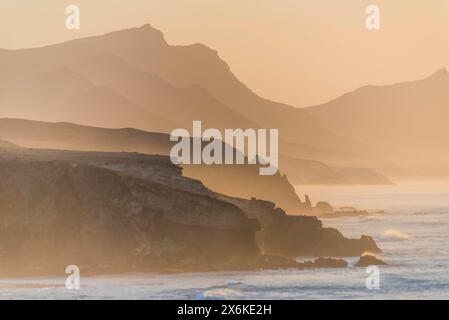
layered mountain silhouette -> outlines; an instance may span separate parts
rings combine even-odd
[[[0,119],[0,137],[19,146],[30,148],[43,149],[76,150],[91,151],[136,152],[157,155],[168,155],[174,143],[170,141],[168,134],[147,132],[134,129],[107,129],[95,127],[82,126],[68,123],[53,123],[15,119]],[[296,194],[295,190],[286,177],[278,173],[271,176],[259,175],[259,166],[245,164],[247,165],[184,165],[183,175],[201,180],[208,187],[217,192],[231,196],[249,199],[253,198],[269,200],[290,213],[299,213],[304,211],[304,204]]]
[[[293,183],[354,183],[384,183],[387,179],[365,168],[372,163],[382,162],[378,149],[357,141],[351,137],[335,134],[307,111],[261,98],[236,78],[226,63],[218,57],[217,52],[201,44],[182,46],[169,45],[165,40],[162,33],[148,25],[110,33],[105,35],[85,38],[35,49],[5,50],[0,51],[0,117],[17,118],[56,122],[71,122],[85,125],[112,128],[134,128],[149,131],[166,133],[177,127],[190,128],[193,120],[202,120],[204,127],[225,128],[277,128],[280,132],[280,149],[284,156],[285,170],[279,165],[282,172],[295,177]],[[286,162],[292,160],[304,173],[311,164],[307,159],[313,159],[334,172],[335,179],[321,179],[319,175],[308,177],[289,170],[294,167]],[[337,167],[350,167],[344,175]],[[359,178],[361,172],[365,178]]]
[[[29,77],[4,88],[0,93],[0,108],[2,116],[52,121],[60,121],[69,119],[73,122],[94,125],[113,127],[152,127],[156,131],[165,129],[170,126],[175,126],[173,122],[140,107],[108,87],[94,85],[86,78],[68,69],[56,69]]]
[[[315,160],[294,158],[286,156],[281,156],[280,161],[283,172],[287,172],[288,174],[289,181],[296,184],[335,185],[361,185],[365,184],[382,185],[392,184],[392,182],[385,176],[372,169],[343,166],[331,166]]]
[[[436,178],[449,177],[449,170],[447,164],[449,160],[449,128],[447,124],[449,117],[449,74],[446,69],[442,69],[422,80],[382,86],[367,86],[346,94],[325,104],[308,108],[305,110],[328,128],[339,135],[353,138],[368,144],[380,147],[384,150],[383,157],[400,164],[400,168],[388,167],[383,169],[389,174],[394,176],[415,175],[415,177],[432,177]]]

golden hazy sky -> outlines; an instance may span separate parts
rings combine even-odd
[[[228,62],[233,72],[252,89],[264,97],[301,107],[321,103],[361,86],[369,84],[385,84],[400,81],[422,78],[442,67],[449,68],[449,0],[266,0],[72,0],[0,0],[0,47],[9,49],[38,46],[150,23],[154,27],[163,31],[169,44],[187,44],[201,42],[217,50],[222,58]],[[81,10],[81,30],[71,32],[65,28],[65,7],[69,4],[78,4]],[[381,31],[370,31],[365,28],[365,7],[370,4],[377,4],[381,10]]]

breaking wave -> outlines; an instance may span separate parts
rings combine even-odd
[[[240,291],[236,289],[232,289],[223,287],[224,288],[218,288],[207,290],[203,292],[199,293],[195,296],[195,300],[217,300],[240,299],[243,295]]]
[[[385,238],[399,240],[411,240],[415,238],[412,236],[397,230],[387,230],[385,231],[384,231],[383,235]]]

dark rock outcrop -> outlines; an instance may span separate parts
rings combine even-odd
[[[302,213],[309,215],[317,216],[321,218],[333,218],[353,216],[364,216],[369,215],[369,212],[362,210],[358,210],[353,207],[346,207],[334,208],[327,202],[317,202],[316,206],[313,206],[309,196],[306,194],[306,202],[302,204]]]
[[[336,229],[323,227],[322,223],[317,217],[311,216],[296,216],[288,215],[281,209],[275,207],[274,203],[267,201],[253,199],[251,200],[232,198],[221,195],[221,198],[238,206],[246,213],[248,217],[259,220],[261,224],[261,230],[257,232],[257,240],[261,249],[265,254],[272,255],[280,255],[292,258],[300,256],[316,256],[320,257],[333,256],[358,256],[367,251],[376,253],[381,251],[372,237],[363,235],[358,239],[349,239],[345,237]]]
[[[323,258],[318,258],[313,261],[309,262],[305,262],[302,264],[306,267],[313,268],[344,268],[348,266],[347,262],[346,261],[342,259],[327,258],[321,257]]]
[[[372,255],[362,255],[359,260],[356,264],[355,266],[358,267],[366,267],[372,265],[387,265],[385,262],[379,259]]]
[[[359,255],[366,251],[376,252],[380,251],[372,237],[363,235],[358,239],[350,239],[346,238],[336,229],[323,227],[321,221],[314,217],[302,216],[288,216],[286,215],[275,220],[273,224],[269,225],[262,225],[261,238],[266,253],[275,253],[290,257],[305,256],[354,256]]]

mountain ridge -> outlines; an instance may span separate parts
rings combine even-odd
[[[379,86],[366,86],[343,95],[325,104],[310,107],[305,110],[319,120],[332,131],[343,136],[354,136],[355,132],[359,140],[386,150],[384,157],[402,166],[411,173],[426,178],[449,177],[449,173],[446,164],[449,159],[449,153],[446,147],[449,142],[449,131],[445,120],[449,117],[449,73],[443,68],[422,79]],[[391,168],[387,169],[387,175],[402,175]]]

